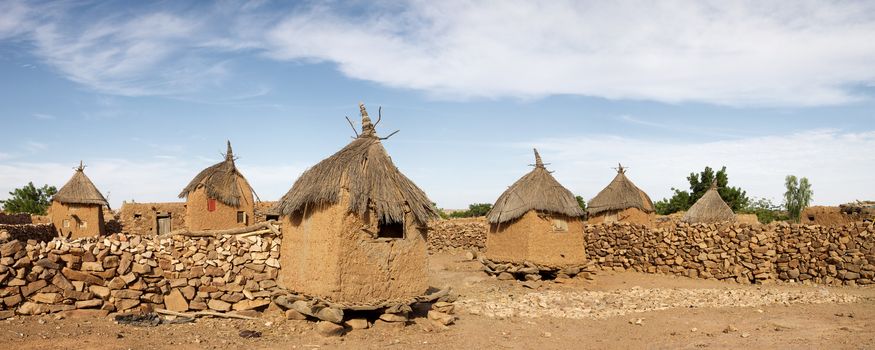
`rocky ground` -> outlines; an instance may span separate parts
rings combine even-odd
[[[317,335],[314,323],[304,321],[288,321],[278,313],[272,313],[257,321],[201,319],[194,323],[143,327],[115,324],[111,318],[59,318],[55,315],[20,317],[0,321],[0,341],[5,348],[24,349],[66,348],[113,349],[171,348],[176,349],[245,349],[406,348],[558,349],[575,348],[828,348],[875,349],[875,288],[826,287],[784,284],[747,286],[731,283],[625,272],[600,272],[588,279],[578,278],[556,282],[521,283],[514,281],[500,281],[479,271],[479,263],[466,259],[465,254],[440,253],[431,257],[432,286],[452,286],[461,296],[457,306],[460,319],[447,331],[436,331],[422,319],[402,329],[380,324],[373,329],[352,331],[340,338],[325,338]],[[244,338],[245,331],[260,337]]]

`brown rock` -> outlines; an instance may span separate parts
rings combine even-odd
[[[172,289],[170,293],[164,298],[164,303],[167,310],[179,312],[184,312],[188,310],[189,306],[188,302],[182,293],[179,289]]]
[[[255,300],[243,300],[238,302],[233,305],[233,309],[238,311],[243,310],[251,310],[260,308],[266,306],[270,304],[270,300],[264,299],[257,299]]]
[[[116,290],[125,288],[126,284],[126,282],[120,277],[115,277],[107,283],[107,287],[108,287],[113,290]]]
[[[210,309],[222,312],[226,312],[230,310],[232,305],[228,303],[220,300],[212,299],[207,304],[207,305]]]
[[[56,293],[38,293],[31,296],[30,299],[35,302],[46,304],[54,304],[60,302],[63,298],[62,294]]]
[[[0,320],[2,320],[10,318],[14,316],[15,316],[15,310],[0,310]]]
[[[316,317],[321,320],[338,324],[342,323],[344,314],[342,310],[333,308],[326,307],[321,309],[316,313]]]
[[[95,295],[105,300],[109,297],[111,292],[109,288],[103,286],[97,285],[91,285],[93,286],[89,286],[89,291],[90,291]]]
[[[108,316],[110,310],[94,309],[79,309],[75,310],[70,310],[59,313],[59,316],[68,319],[89,319],[102,318]]]
[[[338,337],[343,335],[344,331],[344,327],[340,325],[329,322],[321,321],[317,323],[316,328],[317,333],[323,336],[328,337]]]
[[[139,305],[140,301],[136,299],[119,299],[115,304],[116,309],[120,312],[124,312],[125,311],[133,308]]]
[[[93,262],[83,262],[82,265],[81,269],[85,271],[101,272],[105,270],[104,269],[102,263],[95,261]]]
[[[75,304],[76,309],[80,309],[97,308],[103,305],[103,300],[99,299],[90,299],[92,300],[78,301]]]
[[[285,315],[287,320],[306,320],[307,316],[293,309],[289,309],[285,311]]]
[[[497,277],[498,280],[514,280],[515,278],[511,273],[505,272],[501,272]]]
[[[428,319],[435,321],[445,326],[452,324],[456,320],[455,316],[447,314],[433,310],[430,310],[427,315]]]
[[[19,294],[15,294],[15,295],[10,296],[3,299],[3,303],[6,307],[11,308],[19,304],[23,301],[23,297]]]
[[[119,290],[114,290],[110,293],[112,297],[119,299],[137,299],[144,294],[143,292],[135,290],[127,289],[123,289]]]
[[[356,330],[366,329],[370,327],[370,322],[366,319],[360,318],[356,318],[354,319],[350,319],[345,322],[346,326],[350,327],[351,329]]]
[[[406,322],[408,319],[407,315],[399,314],[384,313],[380,315],[379,319],[388,322]]]
[[[38,280],[28,284],[24,287],[21,288],[21,293],[26,297],[47,286],[49,284],[44,280]]]
[[[103,285],[103,280],[93,275],[88,273],[70,269],[66,267],[62,269],[62,274],[69,279],[75,281],[80,281],[88,283],[94,285]]]
[[[56,273],[52,280],[52,284],[63,290],[74,290],[75,288],[71,282],[66,278],[62,275],[64,274]]]

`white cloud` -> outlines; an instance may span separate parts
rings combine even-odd
[[[0,2],[0,39],[11,37],[21,34],[28,27],[30,20],[30,8],[23,3],[15,0],[10,0],[6,1]]]
[[[791,5],[781,2],[600,2],[559,1],[543,2],[518,1],[413,1],[399,11],[383,7],[368,14],[347,15],[322,7],[293,14],[266,35],[270,56],[277,59],[327,61],[336,63],[341,71],[350,77],[378,82],[389,86],[423,90],[442,97],[462,98],[506,96],[528,98],[559,94],[587,95],[612,99],[638,99],[672,102],[690,101],[736,105],[818,105],[847,103],[861,98],[853,88],[875,82],[875,15],[875,4],[868,2],[795,2]]]
[[[520,146],[528,148],[533,144],[539,149],[546,162],[552,162],[551,170],[555,170],[557,178],[574,192],[590,198],[607,185],[615,174],[613,168],[619,161],[630,168],[626,174],[655,200],[670,196],[670,187],[687,189],[686,176],[691,172],[700,172],[706,165],[716,169],[726,165],[731,186],[741,187],[751,196],[770,198],[780,204],[784,188],[784,177],[789,174],[808,177],[813,185],[815,204],[835,205],[859,199],[875,199],[875,187],[871,186],[875,165],[875,132],[847,133],[831,130],[815,130],[795,134],[706,142],[698,142],[632,139],[605,135],[563,139],[547,139]]]
[[[41,113],[34,113],[32,114],[35,119],[42,120],[54,120],[57,118],[53,115]]]

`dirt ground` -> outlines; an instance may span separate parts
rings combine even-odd
[[[55,315],[20,317],[0,321],[0,341],[6,349],[295,349],[331,349],[335,348],[378,349],[438,348],[445,349],[518,349],[642,348],[665,349],[788,348],[875,349],[875,288],[845,288],[793,285],[750,286],[661,275],[649,275],[627,272],[599,272],[592,280],[576,279],[564,283],[544,282],[533,290],[513,281],[498,281],[479,272],[479,263],[464,259],[464,254],[443,254],[431,255],[431,285],[438,287],[451,286],[461,296],[457,304],[459,320],[446,331],[425,331],[422,318],[400,330],[386,326],[348,332],[343,338],[325,338],[315,333],[313,322],[287,321],[277,314],[269,314],[259,321],[200,319],[195,323],[152,327],[138,327],[115,324],[112,319],[60,319]],[[247,339],[240,337],[240,330],[260,331],[262,337]]]

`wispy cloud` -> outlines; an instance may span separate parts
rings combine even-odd
[[[46,150],[49,148],[47,144],[40,142],[29,140],[31,141],[26,141],[22,146],[23,149],[30,153],[38,153]]]
[[[36,119],[41,120],[53,120],[58,119],[53,115],[41,113],[35,113],[31,115]]]
[[[362,8],[339,3],[294,5],[228,2],[185,8],[162,9],[146,6],[108,13],[88,11],[89,6],[70,5],[47,16],[37,16],[29,3],[13,0],[0,4],[0,39],[18,37],[32,41],[37,55],[48,65],[72,81],[110,95],[183,95],[225,83],[236,72],[230,54],[304,63],[329,62],[348,77],[376,82],[386,86],[423,91],[440,99],[507,98],[527,99],[566,94],[615,99],[649,100],[671,103],[694,102],[740,106],[799,106],[845,104],[871,97],[864,87],[875,85],[875,39],[875,2],[796,2],[792,5],[754,1],[718,2],[662,2],[496,1],[472,2],[456,0],[434,2],[370,3]]]

